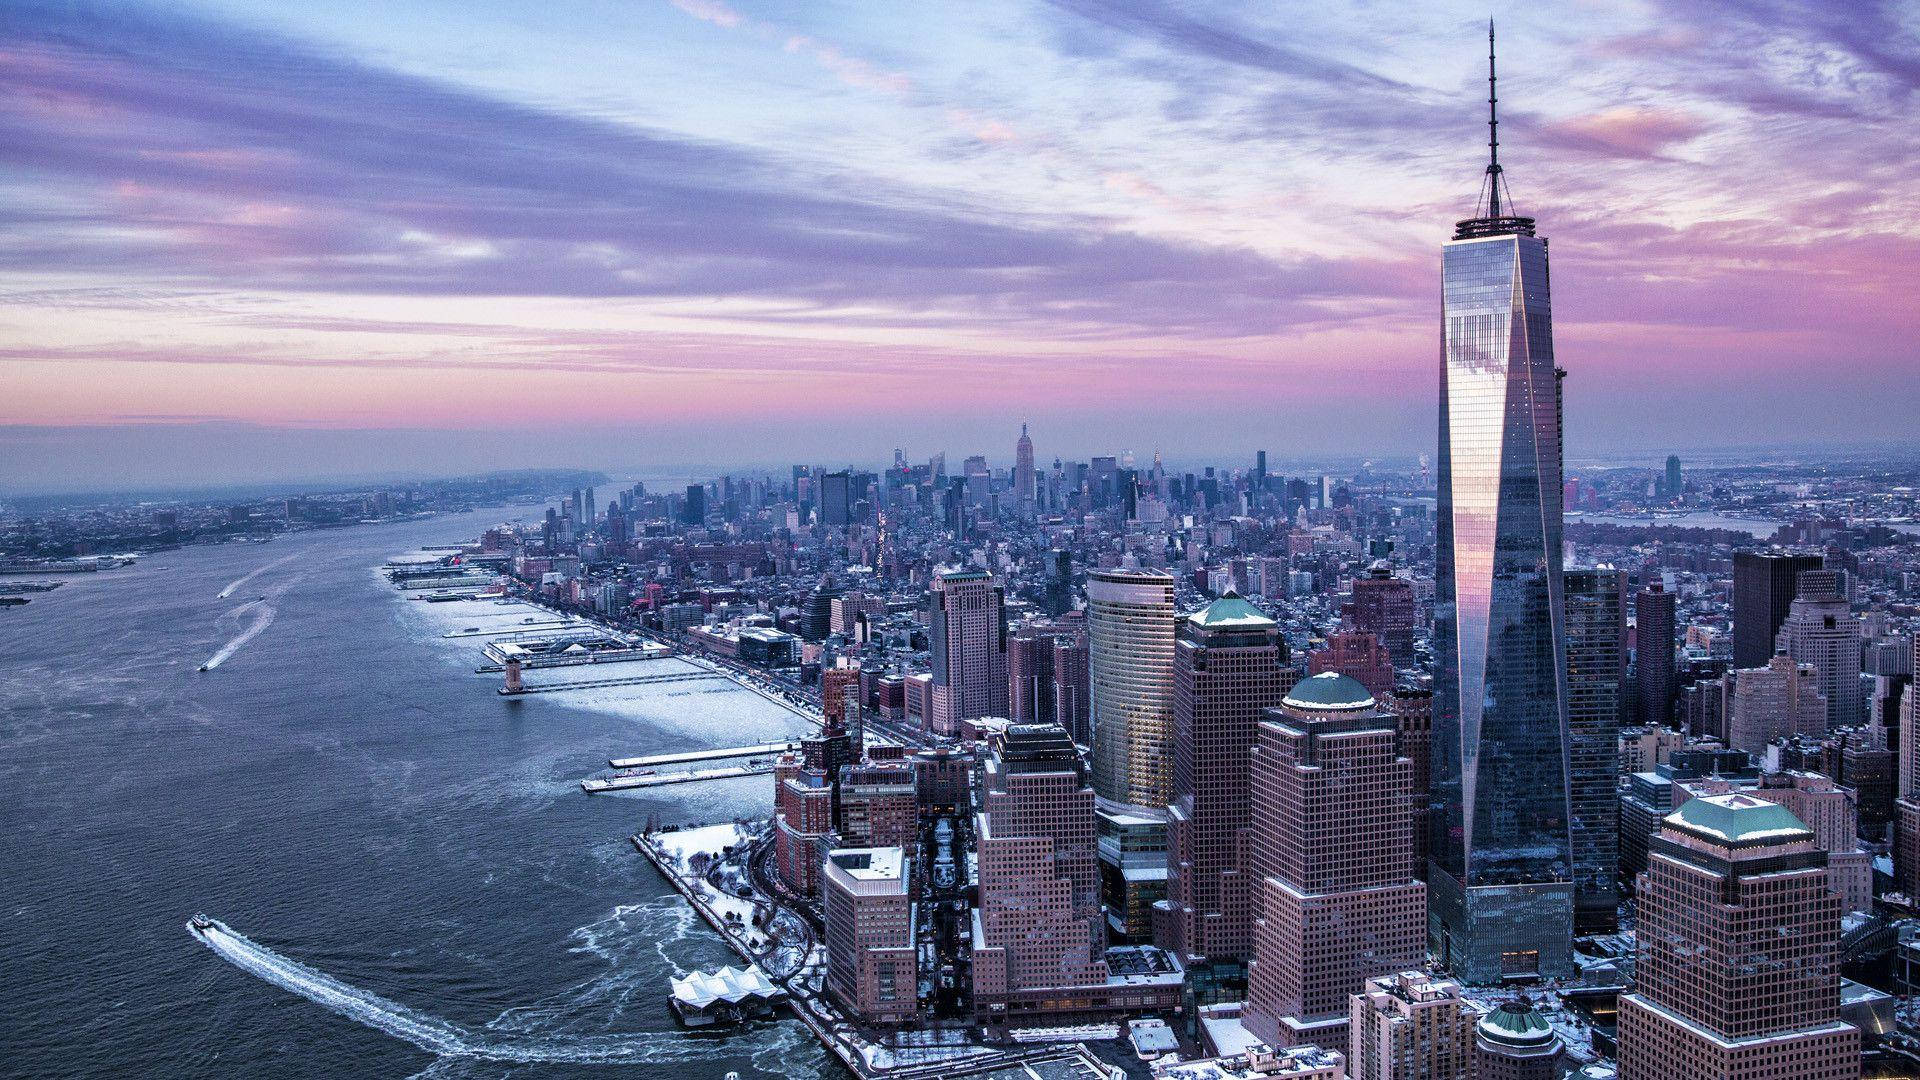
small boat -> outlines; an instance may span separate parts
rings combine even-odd
[[[210,670],[210,666],[204,662],[203,664],[199,666],[197,670],[200,672],[206,672]]]
[[[196,931],[205,932],[215,928],[211,919],[203,914],[196,914],[191,917],[190,922],[191,927]]]

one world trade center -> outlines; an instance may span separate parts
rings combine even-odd
[[[1551,337],[1547,241],[1535,233],[1535,220],[1514,214],[1497,157],[1490,31],[1490,162],[1476,216],[1459,223],[1443,254],[1442,376],[1440,389],[1432,808],[1429,929],[1435,954],[1464,982],[1479,985],[1571,974],[1574,899],[1565,654],[1563,646],[1561,399]]]

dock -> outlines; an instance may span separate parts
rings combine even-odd
[[[800,748],[798,742],[789,741],[748,746],[638,757],[609,759],[609,766],[616,769],[632,769],[740,757],[771,756]]]
[[[595,689],[689,681],[730,681],[727,676],[709,672],[673,673],[600,680],[593,680],[526,686],[514,690],[504,687],[498,688],[497,693],[503,696],[521,696],[530,694],[588,689]]]
[[[775,766],[770,762],[707,769],[619,776],[595,779],[591,778],[580,781],[582,790],[589,794],[749,776],[770,774]]]

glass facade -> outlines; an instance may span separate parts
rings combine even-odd
[[[1573,904],[1569,737],[1561,584],[1562,480],[1559,389],[1552,348],[1546,243],[1518,218],[1513,229],[1484,236],[1478,229],[1445,245],[1443,272],[1443,367],[1440,399],[1438,544],[1435,619],[1436,673],[1432,739],[1432,868],[1434,880],[1431,928],[1436,952],[1465,982],[1490,985],[1510,977],[1570,973]]]

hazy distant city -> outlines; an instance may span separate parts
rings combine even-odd
[[[599,11],[24,3],[0,15],[9,244],[0,246],[0,850],[10,903],[0,934],[9,1075],[557,1077],[596,1075],[854,1080],[1851,1080],[1920,1076],[1920,470],[1911,198],[1920,22],[1897,5],[1604,9],[1275,11],[1151,0],[995,0],[962,8],[668,0]]]

